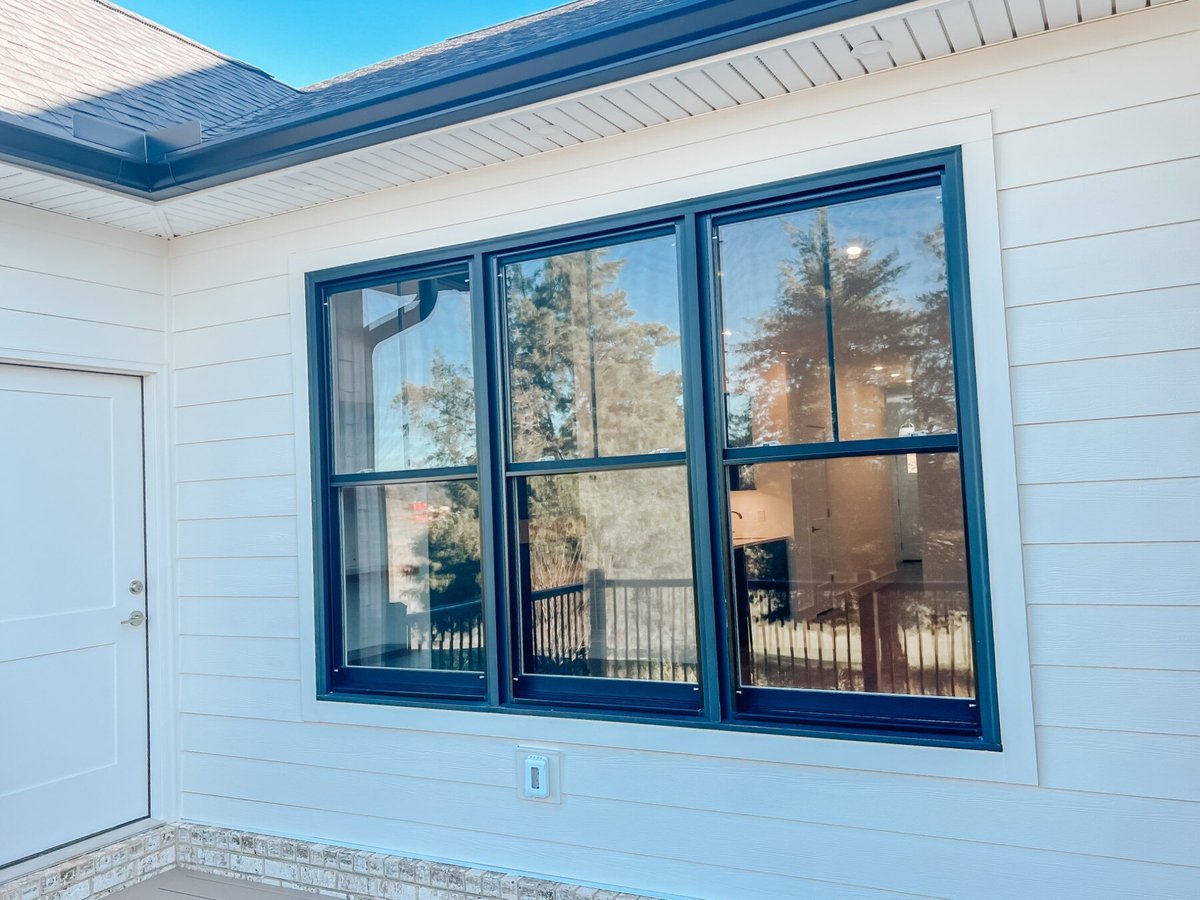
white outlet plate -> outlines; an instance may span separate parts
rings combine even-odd
[[[560,804],[562,796],[562,766],[561,751],[549,748],[521,745],[516,748],[514,759],[516,792],[519,798],[531,802]],[[526,797],[523,790],[525,775],[525,762],[527,757],[532,755],[545,757],[548,763],[546,783],[548,789],[546,797]]]

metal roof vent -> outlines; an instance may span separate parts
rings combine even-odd
[[[78,112],[73,115],[73,136],[77,139],[102,146],[128,156],[141,162],[152,162],[160,160],[168,153],[200,144],[202,137],[201,124],[198,119],[150,131],[118,123],[110,120]]]

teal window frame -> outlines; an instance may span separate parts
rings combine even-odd
[[[307,275],[317,674],[318,699],[569,717],[992,750],[1001,750],[987,557],[979,425],[974,371],[961,150],[955,147],[528,233],[313,272]],[[679,689],[646,682],[566,676],[529,677],[520,673],[520,592],[515,569],[515,500],[509,483],[522,473],[645,464],[636,460],[508,462],[502,262],[664,231],[676,234],[687,452],[673,455],[686,460],[690,496],[700,678],[683,701]],[[475,380],[486,672],[472,673],[382,669],[349,675],[337,664],[341,643],[337,488],[349,477],[333,475],[328,299],[331,294],[448,267],[467,266],[473,305],[472,351]],[[733,631],[731,554],[725,481],[728,468],[760,462],[910,453],[915,449],[959,453],[976,679],[974,699],[839,691],[748,689],[736,683],[737,651]],[[858,440],[806,446],[726,448],[713,238],[715,225],[775,209],[792,210],[876,196],[934,183],[941,187],[958,429],[954,435]],[[462,477],[461,471],[424,470],[412,478]]]

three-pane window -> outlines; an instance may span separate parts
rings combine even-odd
[[[915,162],[696,202],[607,222],[415,257],[382,267],[358,266],[311,276],[314,437],[322,666],[324,696],[393,695],[397,700],[705,724],[721,727],[946,735],[955,741],[996,747],[989,633],[957,153],[946,152]]]

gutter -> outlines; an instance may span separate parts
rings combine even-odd
[[[162,200],[354,150],[439,129],[861,16],[904,4],[904,0],[689,0],[655,12],[592,28],[540,47],[526,48],[490,62],[327,109],[298,116],[252,132],[233,135],[167,153],[152,161],[0,121],[0,160],[95,184],[141,199]]]

